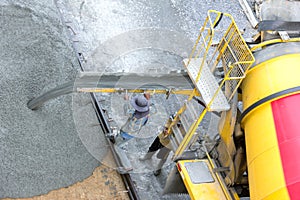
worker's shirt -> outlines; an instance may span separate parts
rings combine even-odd
[[[165,147],[169,149],[172,149],[172,144],[171,146],[170,137],[172,136],[168,135],[166,136],[163,131],[163,129],[158,136],[160,143]],[[172,121],[169,119],[165,125],[165,127],[169,127]]]
[[[170,136],[166,136],[162,133],[164,132],[161,133],[158,135],[160,143],[165,147],[169,149],[173,149],[172,148],[170,141]]]

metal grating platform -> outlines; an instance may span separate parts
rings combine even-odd
[[[211,174],[206,163],[201,161],[199,162],[188,162],[184,164],[190,177],[193,184],[207,183],[214,182],[214,179]]]
[[[202,60],[202,58],[198,58],[196,59],[192,58],[190,61],[189,65],[187,67],[188,59],[184,59],[183,61],[187,69],[189,75],[191,79],[195,85],[202,96],[204,101],[207,106],[210,104],[208,108],[209,111],[224,111],[230,109],[230,107],[226,98],[222,91],[218,92],[215,98],[214,97],[214,96],[217,91],[219,87],[219,86],[215,78],[205,63],[202,69],[200,77],[200,79],[196,84],[196,78],[198,74]]]

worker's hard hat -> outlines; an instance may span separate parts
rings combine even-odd
[[[139,112],[145,112],[149,110],[149,101],[143,96],[136,96],[132,98],[130,102],[134,109],[138,111]]]

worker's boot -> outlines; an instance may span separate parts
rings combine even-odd
[[[122,146],[122,144],[126,142],[125,141],[119,134],[113,139],[115,140],[114,144],[118,146]]]
[[[144,156],[139,158],[140,161],[143,161],[151,159],[152,157],[155,153],[155,151],[153,152],[147,152]]]
[[[156,176],[160,175],[161,171],[162,168],[167,159],[161,159],[158,164],[157,168],[158,169],[154,171],[154,175]]]
[[[124,150],[127,148],[125,147],[128,141],[132,138],[134,137],[124,132],[120,131],[119,135],[118,133],[117,136],[113,139],[115,139],[115,143],[114,144]]]

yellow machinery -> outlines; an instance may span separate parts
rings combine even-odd
[[[298,76],[300,57],[300,46],[296,43],[276,43],[272,46],[266,47],[256,54],[257,61],[248,73],[242,87],[243,94],[244,112],[242,116],[242,126],[245,131],[246,144],[247,148],[247,156],[249,179],[251,196],[254,199],[299,199],[300,195],[300,162],[297,158],[300,142],[300,133],[298,121],[299,117],[299,103],[300,97],[299,92],[300,81]],[[271,50],[274,54],[268,54]]]
[[[210,10],[208,14],[195,45],[189,58],[184,61],[188,73],[195,86],[194,92],[190,95],[187,101],[178,112],[169,128],[169,132],[175,153],[173,159],[177,164],[178,170],[188,192],[192,199],[238,199],[249,196],[242,193],[248,187],[250,191],[250,199],[300,199],[300,162],[297,155],[300,147],[300,129],[298,123],[300,108],[300,80],[299,75],[300,51],[299,38],[283,38],[266,41],[255,46],[250,50],[241,35],[231,15]],[[209,148],[209,140],[202,139],[202,148],[205,152],[204,159],[185,159],[184,153],[190,151],[200,133],[197,129],[207,112],[219,112],[221,116],[218,127],[220,139],[214,148]],[[190,102],[194,95],[200,95],[206,106],[201,110],[196,110]],[[225,17],[229,21],[226,25],[227,31],[220,38],[216,28]],[[225,77],[217,83],[213,75],[217,68],[222,68]],[[220,41],[217,47],[212,47],[212,41],[219,37]],[[178,129],[178,122],[182,125],[182,129]]]
[[[238,199],[238,196],[233,187],[235,180],[239,179],[245,170],[246,164],[240,153],[235,160],[234,156],[237,155],[237,150],[233,140],[233,136],[236,125],[238,94],[237,96],[237,90],[245,77],[251,65],[254,61],[254,57],[246,44],[233,19],[229,14],[219,12],[210,10],[201,30],[190,56],[184,62],[188,73],[195,86],[194,92],[189,97],[187,101],[178,112],[169,128],[169,131],[174,151],[173,161],[177,161],[177,166],[184,183],[192,199]],[[203,139],[201,148],[205,150],[204,160],[185,160],[185,155],[197,140],[200,132],[196,130],[208,112],[216,112],[221,113],[219,128],[219,132],[221,137],[221,141],[216,148],[219,155],[218,159],[212,159],[207,149],[211,145],[206,145],[211,141]],[[206,106],[202,109],[198,110],[192,105],[191,100],[199,93]],[[218,80],[214,77],[214,73],[221,70],[224,73],[222,79]],[[212,44],[216,38],[220,40],[219,44],[213,49]],[[217,31],[216,26],[222,26],[222,29],[227,28],[226,32],[222,31]],[[177,128],[179,122],[183,126],[182,130]],[[209,138],[210,133],[206,132],[207,138]]]

